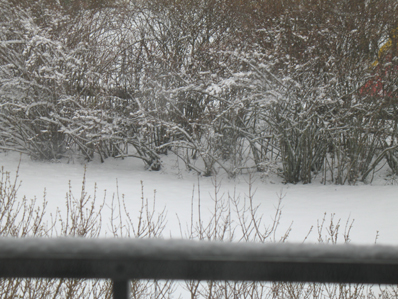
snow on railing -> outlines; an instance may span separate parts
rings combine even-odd
[[[54,278],[106,278],[114,280],[113,293],[115,299],[128,298],[129,279],[211,280],[259,281],[312,282],[394,284],[398,284],[398,247],[392,246],[324,245],[266,243],[268,244],[248,243],[234,243],[180,240],[129,239],[35,238],[0,238],[0,277],[5,278],[17,277]]]

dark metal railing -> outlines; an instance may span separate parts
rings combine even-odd
[[[184,240],[105,239],[61,238],[48,239],[42,238],[0,238],[0,277],[5,278],[17,277],[54,278],[107,278],[113,280],[113,293],[115,299],[128,298],[129,289],[128,282],[133,279],[211,280],[262,281],[353,283],[398,284],[398,247],[392,246],[319,245],[291,244],[228,243]]]

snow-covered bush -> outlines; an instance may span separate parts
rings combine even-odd
[[[69,84],[72,80],[70,76],[80,63],[73,55],[72,51],[66,47],[64,37],[57,36],[65,18],[53,11],[44,11],[46,20],[50,25],[44,27],[26,11],[17,6],[8,6],[4,21],[8,25],[3,30],[1,45],[0,97],[1,113],[0,122],[2,143],[4,148],[11,148],[28,153],[34,158],[43,159],[56,159],[61,157],[66,149],[66,136],[60,129],[65,123],[70,121],[71,112],[78,107]],[[8,1],[2,1],[3,5],[7,6]]]
[[[118,124],[120,107],[119,102],[115,103],[102,93],[99,84],[101,77],[99,71],[103,66],[94,58],[98,51],[97,40],[87,39],[79,26],[83,26],[83,30],[88,30],[87,26],[91,25],[92,33],[96,38],[102,24],[98,20],[101,16],[83,11],[80,15],[72,17],[52,9],[44,9],[45,26],[33,17],[35,7],[23,10],[17,6],[7,5],[7,1],[3,1],[5,8],[5,26],[2,32],[1,49],[0,96],[1,110],[0,120],[2,145],[4,149],[12,149],[27,153],[37,159],[58,159],[64,156],[70,148],[77,148],[87,160],[91,160],[94,152],[100,154],[102,159],[121,154],[122,136]],[[78,23],[83,19],[83,24]]]
[[[398,170],[395,145],[397,116],[394,111],[396,83],[395,48],[390,46],[388,54],[378,54],[378,49],[388,37],[391,45],[396,45],[393,17],[398,5],[389,0],[377,5],[371,1],[338,1],[334,4],[287,1],[282,4],[254,1],[243,6],[222,1],[197,1],[186,3],[158,0],[132,2],[110,1],[71,2],[44,0],[34,2],[1,0],[0,65],[0,148],[7,150],[18,150],[38,159],[58,159],[76,151],[90,161],[97,154],[103,160],[109,157],[139,157],[150,169],[157,170],[161,168],[161,156],[172,149],[188,167],[206,175],[213,175],[221,168],[232,177],[242,171],[277,171],[290,183],[310,183],[315,175],[321,174],[324,182],[351,183],[368,178],[379,162],[386,160],[394,172]],[[374,84],[377,94],[365,90]],[[375,70],[369,71],[377,61]]]
[[[278,139],[283,176],[287,182],[295,183],[301,181],[308,184],[314,175],[321,173],[324,181],[331,181],[339,184],[354,183],[359,179],[365,179],[370,169],[374,169],[373,163],[385,147],[385,140],[395,140],[396,136],[391,136],[392,123],[386,115],[382,98],[377,98],[358,92],[367,80],[369,67],[376,58],[378,49],[377,40],[383,36],[391,25],[384,27],[379,23],[372,22],[375,15],[382,14],[387,18],[382,21],[389,23],[387,15],[397,9],[396,4],[387,1],[380,6],[354,1],[348,4],[342,1],[331,5],[327,4],[316,6],[316,14],[311,8],[311,4],[291,4],[290,8],[281,13],[282,17],[275,18],[274,30],[268,29],[268,33],[278,51],[272,51],[274,61],[272,71],[277,77],[281,79],[286,87],[283,97],[274,104],[267,117]],[[350,13],[350,21],[340,17]],[[391,76],[388,82],[393,83]]]

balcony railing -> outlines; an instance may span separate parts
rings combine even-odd
[[[38,238],[0,238],[0,278],[22,278],[26,277],[43,278],[63,278],[112,279],[114,299],[128,299],[130,279],[209,280],[264,281],[304,282],[357,283],[388,284],[398,284],[398,247],[392,246],[319,245],[289,244],[228,243],[180,240],[108,239],[60,238],[50,239]]]

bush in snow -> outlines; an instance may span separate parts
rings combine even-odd
[[[243,6],[223,1],[201,1],[185,3],[156,0],[141,2],[105,1],[72,1],[69,9],[64,1],[21,1],[1,0],[2,28],[0,34],[0,139],[2,148],[25,152],[38,159],[58,159],[76,151],[90,161],[96,154],[103,160],[109,157],[139,157],[149,169],[158,170],[161,166],[161,156],[172,149],[188,167],[204,175],[213,175],[220,169],[233,176],[243,171],[276,171],[289,183],[310,183],[315,176],[321,175],[323,181],[341,184],[366,180],[380,162],[386,160],[393,172],[397,172],[395,95],[396,75],[396,41],[394,15],[398,8],[394,0],[377,4],[372,1],[338,1],[334,4],[290,1],[276,4],[271,1],[253,1]]]

